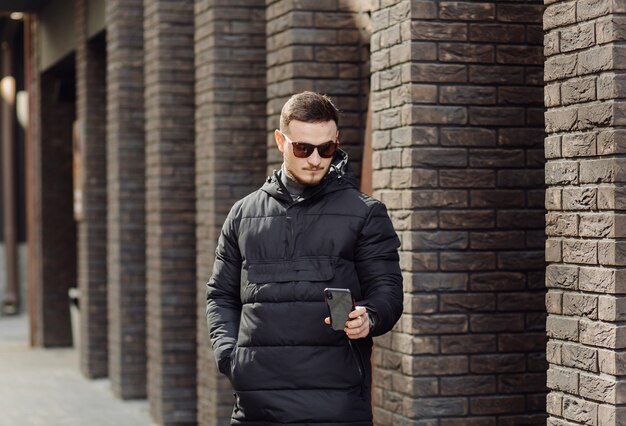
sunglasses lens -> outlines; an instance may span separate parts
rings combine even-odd
[[[293,142],[292,144],[293,148],[293,152],[296,157],[301,158],[306,158],[311,155],[315,147],[312,145],[304,143],[298,142]]]
[[[306,158],[310,156],[316,148],[320,157],[324,158],[328,158],[332,157],[335,153],[337,149],[337,143],[331,141],[318,145],[313,145],[308,143],[300,142],[292,142],[293,152],[295,157],[302,158]]]
[[[337,144],[333,142],[328,142],[317,146],[318,154],[319,152],[320,157],[324,158],[328,158],[332,157],[335,153],[336,152]]]

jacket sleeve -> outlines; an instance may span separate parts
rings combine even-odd
[[[371,209],[363,227],[360,232],[355,253],[356,268],[362,291],[363,299],[358,304],[366,307],[374,324],[370,335],[375,336],[383,334],[391,330],[395,324],[399,320],[403,310],[403,295],[402,276],[400,271],[398,250],[400,242],[384,205],[377,201]]]
[[[215,254],[215,258],[212,275],[207,284],[207,293],[206,318],[212,347],[219,370],[224,374],[230,376],[230,356],[236,344],[240,321],[241,307],[240,290],[240,278],[242,259],[238,244],[237,233],[236,204],[231,210],[222,228]]]

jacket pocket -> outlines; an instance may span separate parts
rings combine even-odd
[[[247,280],[252,283],[286,282],[299,281],[310,281],[315,282],[332,280],[334,276],[334,265],[330,258],[309,258],[296,260],[265,263],[253,263],[248,265],[247,276]]]
[[[358,347],[350,340],[348,341],[349,345],[350,351],[358,372],[361,379],[364,380],[365,377],[364,366]]]
[[[351,340],[348,340],[350,351],[357,370],[359,375],[360,380],[361,392],[363,392],[365,388],[365,382],[366,378],[365,369],[364,363],[358,345]]]
[[[231,382],[232,383],[233,383],[235,374],[235,369],[237,361],[237,353],[238,345],[235,345],[235,346],[232,351],[229,358],[229,363],[228,367],[229,371],[229,375],[228,376]]]

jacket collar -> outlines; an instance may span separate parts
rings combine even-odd
[[[324,194],[350,187],[358,187],[356,177],[350,167],[347,153],[340,148],[334,157],[329,170],[327,174],[318,185],[307,187],[300,197],[303,199],[308,199],[320,194]],[[271,176],[268,176],[265,183],[261,188],[265,192],[276,199],[292,202],[288,192],[281,180],[281,171],[274,170]]]

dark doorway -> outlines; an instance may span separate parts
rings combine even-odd
[[[39,307],[39,343],[44,346],[72,346],[68,290],[76,286],[77,276],[77,240],[76,225],[73,214],[73,158],[72,147],[73,135],[72,131],[76,108],[75,81],[75,58],[72,54],[41,74],[41,206],[41,278],[38,291]]]

